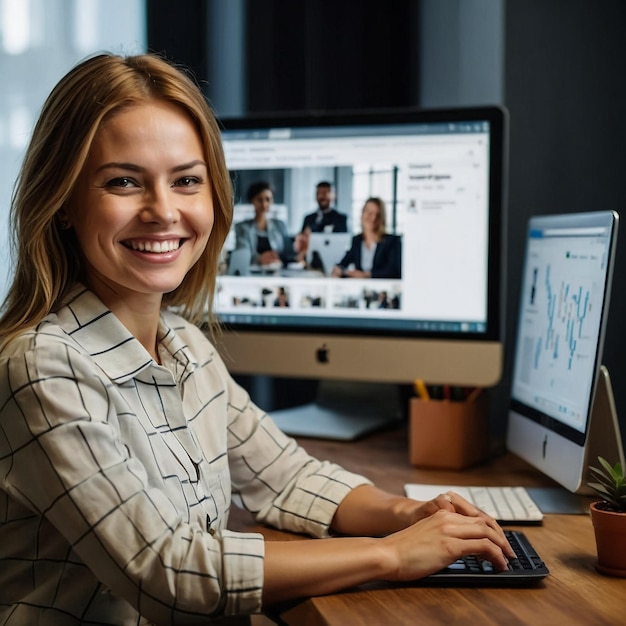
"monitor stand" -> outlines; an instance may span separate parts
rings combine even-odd
[[[317,395],[314,403],[273,411],[271,416],[278,426],[287,434],[294,436],[349,441],[383,428],[400,423],[405,414],[398,385],[378,383],[324,380],[319,383]]]
[[[543,513],[570,514],[588,514],[590,502],[598,499],[587,484],[591,477],[587,468],[591,465],[598,466],[598,456],[602,456],[609,461],[612,465],[619,461],[623,467],[625,463],[622,439],[608,369],[602,364],[595,395],[586,446],[584,466],[585,470],[579,490],[573,493],[561,487],[530,487],[526,488]]]

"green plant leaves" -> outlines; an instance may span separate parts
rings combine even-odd
[[[590,472],[597,482],[589,482],[588,485],[593,490],[603,499],[611,504],[617,512],[626,512],[626,480],[622,466],[619,462],[612,466],[603,457],[598,457],[601,468],[590,466]]]

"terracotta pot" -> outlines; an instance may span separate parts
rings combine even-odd
[[[598,560],[596,567],[599,572],[613,576],[626,577],[626,513],[616,513],[598,508],[599,502],[595,502],[590,505],[591,517],[594,529],[596,541]]]

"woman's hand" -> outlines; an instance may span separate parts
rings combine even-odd
[[[380,539],[390,553],[392,561],[396,563],[389,580],[404,581],[413,580],[435,572],[464,556],[475,554],[491,562],[496,569],[505,570],[507,566],[507,559],[516,557],[500,528],[493,519],[484,514],[468,515],[450,510],[448,504],[409,527]],[[434,500],[440,500],[442,504],[448,500],[440,497]]]
[[[500,528],[495,520],[454,491],[449,491],[439,495],[434,499],[417,503],[416,511],[417,519],[422,519],[431,515],[442,509],[459,513],[472,517],[481,517],[489,521],[490,525]]]
[[[405,580],[422,576],[442,568],[464,555],[475,553],[487,558],[498,568],[507,567],[505,558],[514,558],[515,554],[506,539],[503,530],[494,519],[470,503],[456,492],[448,491],[431,500],[422,502],[388,493],[370,485],[362,485],[348,494],[337,510],[332,526],[335,532],[352,535],[383,537],[386,548],[391,550],[393,558],[398,559],[395,580]],[[410,560],[406,563],[402,561],[403,557]]]
[[[502,540],[506,541],[503,530],[497,522],[490,516],[472,504],[453,490],[439,495],[432,500],[420,502],[416,501],[410,513],[413,521],[417,521],[428,518],[441,510],[455,512],[467,517],[480,519],[491,528],[499,534]],[[512,558],[514,555],[511,553],[508,555]]]

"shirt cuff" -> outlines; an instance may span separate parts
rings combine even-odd
[[[314,473],[300,479],[289,500],[280,510],[280,519],[277,525],[281,529],[304,534],[319,538],[330,537],[330,525],[338,507],[347,494],[359,485],[372,484],[367,478],[347,471],[329,462],[322,462]]]
[[[262,594],[264,578],[264,537],[258,533],[239,533],[223,529],[221,533],[223,556],[223,589],[225,594],[226,602],[224,611],[226,615],[258,613],[262,610]]]

